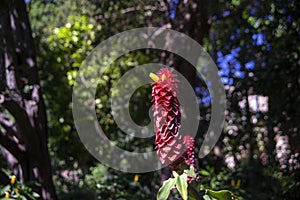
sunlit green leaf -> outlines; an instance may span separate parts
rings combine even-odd
[[[177,176],[176,181],[176,187],[179,192],[181,195],[183,199],[183,200],[187,200],[188,193],[187,188],[188,187],[187,180],[188,180],[187,175],[188,174],[184,173],[179,176]]]
[[[206,192],[206,196],[207,195],[214,198],[218,200],[235,200],[238,198],[234,196],[230,191],[226,190],[215,191],[211,190],[207,190]]]
[[[168,197],[172,188],[175,186],[176,180],[175,178],[169,178],[168,180],[164,181],[163,185],[162,186],[159,190],[157,196],[157,200],[166,200]]]

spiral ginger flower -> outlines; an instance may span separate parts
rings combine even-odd
[[[167,68],[163,68],[156,74],[151,73],[150,78],[154,81],[152,84],[152,99],[154,114],[154,130],[156,134],[155,147],[159,158],[163,165],[164,164],[171,165],[175,170],[178,169],[181,164],[184,163],[197,169],[195,160],[194,145],[194,140],[189,136],[184,137],[180,134],[181,118],[180,105],[177,96],[178,91],[177,84],[179,82],[176,78],[176,74],[172,73],[174,71]]]

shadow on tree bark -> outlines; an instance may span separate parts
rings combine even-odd
[[[36,181],[41,185],[38,189],[42,199],[57,199],[52,179],[50,161],[47,145],[47,123],[45,106],[40,87],[32,34],[24,1],[14,0],[5,0],[0,2],[0,74],[1,80],[0,89],[0,134],[1,138],[0,142],[2,153],[5,157],[8,165],[21,182],[32,181]]]

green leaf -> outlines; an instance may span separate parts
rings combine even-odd
[[[194,167],[191,166],[189,170],[184,170],[184,171],[187,175],[191,177],[196,178],[197,175],[196,175]]]
[[[188,195],[188,200],[198,200],[196,198],[189,196]]]
[[[179,176],[177,172],[176,171],[172,171],[172,175],[176,178]]]
[[[188,194],[188,190],[187,192],[188,183],[187,185],[188,178],[186,173],[181,174],[183,175],[177,176],[176,181],[176,187],[179,192],[181,195],[183,199],[183,200],[187,200]]]
[[[169,178],[168,180],[164,181],[163,185],[162,186],[159,190],[157,196],[157,200],[166,200],[168,197],[170,193],[170,190],[175,186],[176,180],[175,178]]]
[[[32,200],[36,200],[36,199],[35,195],[38,193],[33,192],[33,194],[29,193],[29,191],[24,190],[23,192]]]
[[[202,170],[199,171],[199,173],[203,176],[209,176],[211,174],[207,171],[202,169]]]
[[[39,198],[41,196],[37,193],[33,192],[32,194],[35,198]]]
[[[216,191],[208,190],[206,191],[206,195],[207,195],[214,198],[218,200],[233,200],[238,198],[229,191],[227,190]]]
[[[206,195],[204,195],[203,198],[205,200],[212,200],[212,198],[210,196]]]
[[[0,192],[0,194],[5,194],[5,192],[7,192],[10,188],[11,190],[11,186],[10,185],[6,185],[8,186],[3,187]]]

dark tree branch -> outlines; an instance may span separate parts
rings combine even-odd
[[[37,153],[39,145],[39,143],[36,136],[34,136],[35,132],[35,131],[32,126],[26,111],[25,110],[25,109],[20,106],[20,101],[18,104],[16,101],[5,99],[3,105],[13,116],[18,124],[18,128],[19,126],[22,134],[22,137],[28,149],[29,153],[33,155],[34,157],[36,153]]]
[[[18,144],[18,140],[14,137],[7,134],[0,130],[0,138],[1,136],[0,145],[2,146],[12,154],[15,158],[19,160],[23,157],[25,152],[25,148],[24,145]]]
[[[0,113],[0,123],[1,127],[5,129],[6,132],[5,132],[9,140],[10,140],[17,145],[20,151],[25,152],[26,150],[26,148],[24,144],[22,144],[22,139],[20,135],[20,130],[18,128],[16,123],[12,121],[11,121],[4,116],[4,114]]]
[[[168,8],[166,7],[160,7],[149,5],[147,5],[143,7],[139,6],[126,8],[120,11],[113,13],[105,14],[101,15],[97,15],[96,14],[95,19],[99,20],[104,19],[108,19],[124,17],[123,15],[133,13],[139,11],[154,11],[163,12],[167,11]]]
[[[7,130],[10,135],[17,135],[18,132],[16,124],[12,121],[11,121],[5,117],[6,116],[2,113],[0,113],[0,125]]]

